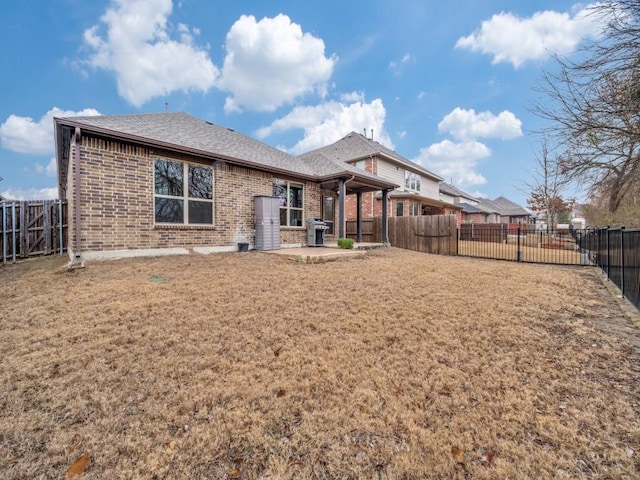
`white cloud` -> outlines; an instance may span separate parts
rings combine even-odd
[[[381,99],[374,99],[371,103],[358,102],[347,104],[333,101],[314,106],[295,107],[288,115],[274,121],[270,126],[261,128],[257,133],[257,137],[264,138],[275,133],[285,132],[292,129],[304,129],[304,138],[289,150],[293,153],[302,153],[335,142],[352,131],[361,132],[366,128],[368,135],[373,128],[375,140],[389,148],[394,148],[392,141],[384,129],[384,122],[387,113]]]
[[[47,165],[45,166],[37,162],[34,167],[35,172],[39,174],[46,174],[47,176],[54,177],[57,175],[57,165],[56,158],[52,157]]]
[[[522,122],[512,113],[508,111],[504,111],[496,116],[488,111],[476,113],[474,109],[465,110],[457,107],[450,113],[446,115],[438,125],[438,131],[448,133],[458,140],[469,140],[479,138],[496,138],[504,140],[513,139],[522,136]]]
[[[11,200],[39,200],[58,199],[58,188],[40,188],[42,189],[30,188],[26,189],[9,187],[8,189],[0,192],[0,195],[6,199]]]
[[[57,175],[57,164],[56,157],[52,157],[46,167],[46,175],[52,177],[56,177]]]
[[[389,64],[389,68],[392,70],[397,70],[403,65],[404,65],[413,59],[413,57],[408,53],[406,53],[402,58],[400,61],[391,61]]]
[[[421,100],[425,98],[427,92],[421,91],[417,94],[417,100]]]
[[[365,100],[365,96],[363,92],[353,91],[355,92],[352,92],[340,95],[340,97],[341,101],[346,103],[353,102],[364,102]]]
[[[118,94],[132,104],[139,107],[154,97],[165,95],[177,90],[187,92],[191,90],[205,92],[213,86],[220,72],[210,59],[207,52],[193,44],[194,36],[200,32],[197,28],[190,29],[186,24],[178,24],[176,30],[179,35],[179,40],[172,39],[170,35],[172,29],[167,20],[172,12],[172,0],[112,0],[111,5],[100,19],[107,33],[101,34],[101,25],[95,25],[84,32],[84,43],[92,52],[86,63],[96,68],[112,71],[116,74]]]
[[[477,141],[453,142],[448,139],[420,150],[418,157],[412,160],[435,172],[447,180],[453,179],[454,184],[464,187],[486,184],[487,180],[483,175],[476,171],[479,160],[491,156],[491,151],[487,146]]]
[[[30,117],[23,117],[11,114],[0,127],[0,142],[4,148],[20,153],[31,154],[39,154],[44,155],[53,153],[55,148],[54,135],[53,117],[93,116],[100,114],[97,110],[90,108],[76,112],[61,109],[57,107],[54,107],[47,112],[36,122]]]
[[[596,17],[589,15],[590,5],[576,11],[575,15],[548,10],[534,13],[531,17],[523,18],[511,13],[501,12],[482,22],[481,26],[473,34],[457,39],[456,48],[466,48],[472,51],[493,55],[492,64],[504,62],[511,63],[516,69],[527,61],[542,60],[553,54],[565,55],[573,52],[583,38],[597,35],[602,29],[602,24],[598,22]]]
[[[337,59],[335,55],[327,58],[324,53],[325,47],[323,40],[308,33],[303,33],[300,25],[293,23],[288,16],[280,14],[273,18],[264,18],[257,22],[254,16],[243,15],[233,24],[226,37],[226,55],[218,87],[231,93],[225,103],[225,111],[232,112],[247,109],[261,111],[271,111],[300,97],[315,91],[322,97],[326,96],[327,82],[331,76]]]

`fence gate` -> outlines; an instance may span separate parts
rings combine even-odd
[[[56,200],[36,200],[34,201],[6,201],[0,202],[0,245],[3,265],[10,261],[14,262],[19,258],[26,258],[31,256],[46,255],[57,253],[61,254],[67,249],[67,209],[66,201]]]

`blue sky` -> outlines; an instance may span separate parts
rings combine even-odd
[[[554,69],[550,54],[570,55],[584,40],[593,36],[599,28],[584,14],[588,5],[563,0],[479,1],[386,0],[304,2],[300,1],[124,0],[17,0],[2,6],[0,66],[0,194],[10,198],[48,198],[57,196],[52,117],[93,114],[124,114],[169,111],[181,111],[232,128],[292,153],[301,153],[337,140],[351,131],[372,131],[375,139],[467,191],[492,198],[503,195],[523,205],[540,140],[531,133],[543,125],[529,110],[537,95],[533,89],[544,70]]]

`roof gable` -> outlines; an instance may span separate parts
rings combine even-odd
[[[341,139],[331,144],[303,154],[298,156],[302,159],[319,154],[323,155],[327,158],[342,162],[352,162],[373,156],[381,156],[406,167],[436,181],[443,181],[441,177],[427,170],[418,164],[409,160],[383,145],[356,132],[353,131]]]

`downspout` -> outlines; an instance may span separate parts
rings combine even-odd
[[[73,159],[75,171],[74,184],[74,188],[75,206],[74,210],[75,224],[75,250],[74,254],[76,259],[79,259],[81,255],[81,224],[80,226],[81,217],[80,204],[81,206],[80,187],[80,156],[81,132],[80,127],[76,127],[74,135],[73,149],[72,149],[74,158]]]

